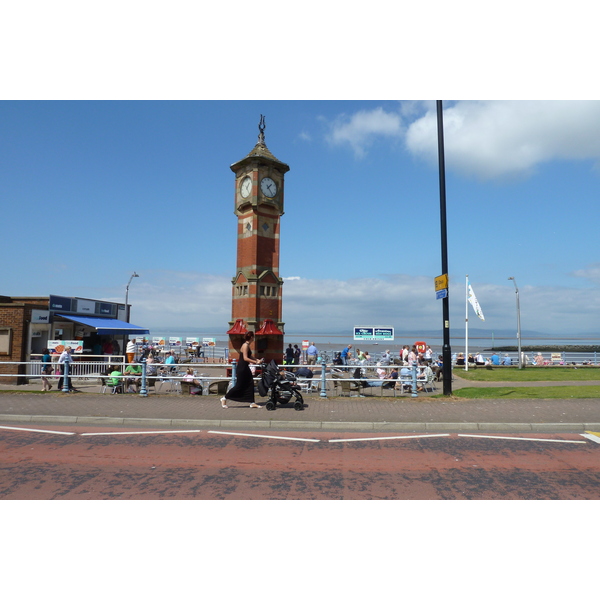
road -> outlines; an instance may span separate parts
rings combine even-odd
[[[0,427],[0,499],[335,499],[418,499],[600,499],[600,434],[587,437],[577,434],[501,434],[478,437],[471,434],[390,434],[378,435],[335,432],[287,433],[195,430],[171,432],[70,427]]]

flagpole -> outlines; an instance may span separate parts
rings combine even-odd
[[[464,370],[468,372],[468,275],[466,275],[465,299],[465,366]]]

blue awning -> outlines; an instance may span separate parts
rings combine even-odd
[[[98,317],[88,317],[76,315],[69,315],[57,314],[56,316],[91,327],[95,328],[99,335],[142,335],[151,333],[148,329],[129,323],[120,320]]]

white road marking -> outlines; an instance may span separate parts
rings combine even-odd
[[[0,426],[0,429],[5,429],[19,431],[36,432],[52,434],[65,435],[77,435],[73,432],[65,432],[49,430],[45,430],[25,428],[21,428],[5,426]]]
[[[371,441],[387,440],[402,439],[423,438],[436,437],[446,437],[451,434],[423,434],[421,435],[393,436],[387,437],[364,438],[344,439],[335,439],[329,440],[330,443],[339,442]]]
[[[499,436],[484,435],[468,434],[458,434],[459,437],[472,437],[476,438],[499,439],[513,440],[526,441],[547,442],[562,443],[567,443],[584,444],[588,442],[577,440],[564,440],[554,439],[532,438],[519,437]]]
[[[251,437],[286,440],[298,441],[313,442],[321,442],[317,439],[312,439],[292,437],[272,436],[266,435],[250,434],[238,433],[234,432],[212,431],[208,431],[208,433],[236,436]]]
[[[91,436],[114,435],[147,435],[164,434],[187,433],[200,433],[202,430],[174,430],[172,431],[147,431],[139,432],[135,431],[119,432],[104,432],[82,433],[81,436]]]
[[[585,433],[580,435],[596,443],[600,444],[600,437],[590,433]]]

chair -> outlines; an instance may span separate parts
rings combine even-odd
[[[178,372],[176,367],[171,366],[168,372],[163,369],[159,374],[160,380],[159,378],[160,389],[162,390],[163,385],[169,384],[169,391],[171,392],[175,391],[176,392],[180,391],[180,380],[172,378],[179,376],[184,374]]]
[[[359,392],[354,396],[362,397],[361,392],[362,388],[358,382],[341,379],[333,382],[338,385],[341,389],[340,395],[343,396],[347,394],[349,398],[352,396],[352,392]]]
[[[429,390],[431,392],[435,391],[435,376],[432,369],[428,365],[424,371],[424,378],[417,381],[421,381],[422,386],[425,391]]]
[[[181,381],[180,384],[181,393],[184,395],[188,395],[192,394],[192,388],[193,388],[200,391],[192,395],[201,395],[202,391],[202,389],[200,388],[195,384],[189,381]]]
[[[321,378],[317,379],[313,378],[308,380],[308,385],[309,387],[308,392],[311,393],[316,393],[320,392],[321,388]]]
[[[302,378],[303,379],[298,378],[296,382],[301,391],[305,393],[309,393],[310,387],[310,379]]]
[[[398,392],[401,396],[405,393],[412,393],[412,375],[404,376],[400,375],[396,381],[396,385],[394,387],[394,397]]]
[[[123,383],[121,380],[116,386],[112,381],[112,379],[107,381],[105,378],[101,378],[102,386],[102,394],[105,394],[107,388],[111,388],[111,394],[123,393]]]
[[[215,393],[222,396],[226,394],[228,385],[229,385],[229,380],[224,380],[220,381],[214,381],[209,384],[208,394]]]

